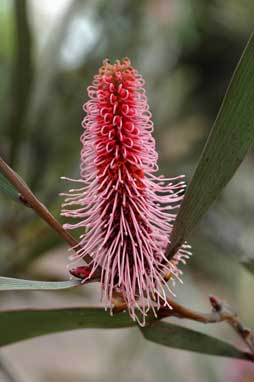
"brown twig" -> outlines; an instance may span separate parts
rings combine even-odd
[[[204,323],[216,323],[224,321],[228,322],[231,326],[241,338],[247,346],[251,352],[254,361],[254,335],[250,329],[246,328],[237,315],[228,304],[220,300],[214,296],[210,296],[210,302],[212,306],[212,312],[208,313],[203,313],[191,310],[182,306],[174,301],[175,300],[167,299],[172,309],[165,308],[161,308],[158,312],[158,318],[161,319],[167,317],[174,316],[179,318],[188,319]]]
[[[179,304],[175,301],[168,298],[168,302],[172,309],[165,307],[160,308],[157,313],[157,317],[155,320],[173,316],[182,319],[189,319],[189,320],[201,322],[206,324],[211,323],[217,323],[225,321],[229,323],[230,325],[236,332],[241,338],[247,346],[251,352],[250,357],[251,360],[254,361],[254,335],[250,329],[246,328],[232,308],[214,296],[209,297],[212,308],[212,312],[207,313],[203,313],[192,310],[185,307]],[[127,309],[127,305],[123,303],[120,298],[119,300],[115,299],[115,303],[114,312],[116,314],[122,312]],[[149,324],[153,321],[149,320]]]
[[[28,186],[24,181],[15,171],[10,168],[4,160],[0,156],[0,170],[10,182],[20,193],[20,200],[24,205],[33,209],[45,222],[62,236],[65,241],[76,251],[80,248],[78,243],[73,236],[68,233],[56,219],[48,210],[36,197]],[[88,254],[84,258],[85,261],[90,262],[91,258]]]
[[[245,326],[240,320],[237,314],[233,311],[229,305],[224,302],[220,301],[219,299],[214,296],[210,296],[210,302],[213,308],[213,312],[218,314],[221,319],[221,321],[227,321],[234,330],[235,330],[245,343],[249,349],[252,353],[254,356],[254,335],[250,329],[246,327]]]

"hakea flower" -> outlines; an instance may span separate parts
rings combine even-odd
[[[83,187],[75,190],[70,190],[62,210],[62,215],[82,219],[76,224],[66,224],[65,229],[87,228],[81,237],[78,251],[72,256],[73,260],[82,258],[88,254],[92,257],[90,274],[86,278],[90,278],[99,267],[101,271],[101,285],[106,307],[112,311],[114,296],[118,295],[127,306],[130,316],[142,325],[148,310],[152,309],[154,313],[163,305],[168,305],[166,292],[171,290],[165,279],[165,275],[171,274],[171,282],[180,278],[181,272],[176,265],[189,257],[188,245],[184,244],[170,261],[165,256],[165,251],[170,239],[170,235],[175,218],[175,212],[183,198],[184,183],[183,176],[169,179],[154,175],[158,169],[157,161],[158,157],[155,148],[155,141],[151,134],[153,126],[144,88],[144,81],[141,75],[132,67],[129,59],[125,58],[112,64],[106,59],[88,90],[89,100],[83,107],[87,114],[82,123],[84,131],[81,137],[82,144],[80,174],[82,178],[76,181],[83,183]]]

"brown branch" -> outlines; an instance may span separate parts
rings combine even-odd
[[[191,310],[182,306],[174,301],[175,300],[168,299],[169,303],[173,310],[168,309],[167,307],[159,309],[158,314],[158,318],[161,319],[167,317],[173,316],[184,319],[188,319],[204,323],[217,323],[225,321],[232,327],[241,338],[247,346],[251,352],[252,357],[254,361],[254,335],[251,330],[244,326],[237,315],[228,304],[220,300],[214,296],[210,296],[210,302],[212,306],[212,312],[208,313],[203,313]]]
[[[254,336],[253,332],[242,323],[239,318],[237,314],[231,308],[231,307],[214,296],[210,296],[210,302],[213,308],[213,312],[217,313],[221,318],[221,321],[225,320],[229,323],[231,327],[235,330],[245,343],[252,353],[254,356]]]
[[[24,181],[15,171],[10,168],[4,160],[0,156],[0,170],[10,182],[20,193],[20,201],[26,206],[31,208],[52,228],[59,233],[68,244],[76,251],[80,249],[80,247],[78,243],[73,236],[68,233],[56,219],[48,210],[36,197],[28,186]],[[84,258],[85,262],[89,262],[93,259],[87,254]]]
[[[225,321],[232,327],[244,342],[249,349],[251,354],[248,353],[250,357],[250,360],[254,361],[254,335],[251,330],[246,327],[240,320],[236,313],[232,309],[231,307],[214,296],[210,296],[210,302],[212,306],[212,311],[208,313],[203,313],[186,308],[175,301],[171,299],[167,299],[171,309],[167,307],[163,307],[158,310],[157,315],[158,316],[153,319],[158,320],[173,316],[182,319],[189,319],[189,320],[201,322],[206,324],[211,323],[217,323]],[[127,309],[127,305],[119,299],[115,298],[114,302],[115,306],[113,312],[116,314],[122,312]]]
[[[213,323],[220,322],[221,320],[220,316],[215,312],[207,313],[203,313],[189,309],[179,304],[175,301],[171,299],[167,298],[168,302],[170,305],[172,309],[170,309],[167,307],[163,307],[159,309],[158,314],[158,318],[160,319],[172,316],[183,319],[188,319],[204,323]]]

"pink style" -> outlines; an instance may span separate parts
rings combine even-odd
[[[144,88],[144,81],[141,75],[132,67],[129,59],[125,58],[112,64],[106,59],[88,90],[89,100],[83,107],[86,113],[82,124],[84,131],[81,137],[82,148],[81,152],[80,179],[76,181],[83,183],[84,187],[69,191],[62,210],[62,215],[80,219],[77,224],[65,224],[65,229],[74,229],[84,227],[84,233],[80,238],[80,249],[73,255],[72,260],[80,259],[88,254],[92,257],[90,277],[99,267],[101,271],[101,282],[102,294],[105,305],[112,313],[114,296],[118,295],[127,306],[130,316],[143,326],[148,310],[152,310],[156,317],[156,311],[162,306],[168,305],[167,292],[173,293],[165,279],[166,275],[171,274],[170,282],[174,284],[174,279],[180,279],[181,271],[177,268],[178,262],[184,262],[190,255],[189,246],[185,243],[170,261],[165,256],[165,251],[170,240],[170,236],[176,215],[176,210],[182,201],[185,184],[182,176],[170,179],[154,175],[158,170],[158,155],[155,149],[155,141],[151,134],[154,129]]]

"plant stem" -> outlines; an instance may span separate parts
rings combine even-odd
[[[214,296],[209,297],[212,308],[212,312],[208,313],[203,313],[194,311],[187,308],[175,302],[174,300],[168,299],[169,304],[172,308],[172,310],[166,307],[161,308],[158,312],[159,319],[167,317],[173,316],[184,319],[188,319],[204,323],[218,323],[224,321],[228,322],[230,326],[234,329],[244,342],[251,352],[252,360],[254,360],[254,334],[242,323],[237,315],[231,307],[227,304]]]
[[[36,197],[28,186],[24,181],[15,171],[10,168],[4,160],[0,156],[0,170],[10,182],[20,193],[20,200],[25,206],[30,207],[51,227],[60,234],[69,245],[76,251],[80,248],[78,243],[73,236],[68,233],[56,219],[40,201]],[[84,258],[85,261],[89,262],[93,259],[87,254]]]
[[[157,315],[153,320],[148,321],[148,325],[153,324],[156,320],[174,316],[181,319],[189,319],[189,320],[201,322],[206,324],[211,323],[217,323],[225,321],[232,327],[241,338],[249,349],[251,353],[247,353],[251,361],[254,361],[254,335],[250,329],[246,328],[232,308],[224,302],[220,301],[217,297],[213,296],[209,297],[212,308],[212,312],[206,313],[198,312],[187,308],[179,304],[175,301],[171,299],[167,299],[171,309],[167,307],[162,307],[158,310]],[[120,300],[115,299],[115,303],[114,312],[116,314],[122,312],[127,309],[127,305]]]

